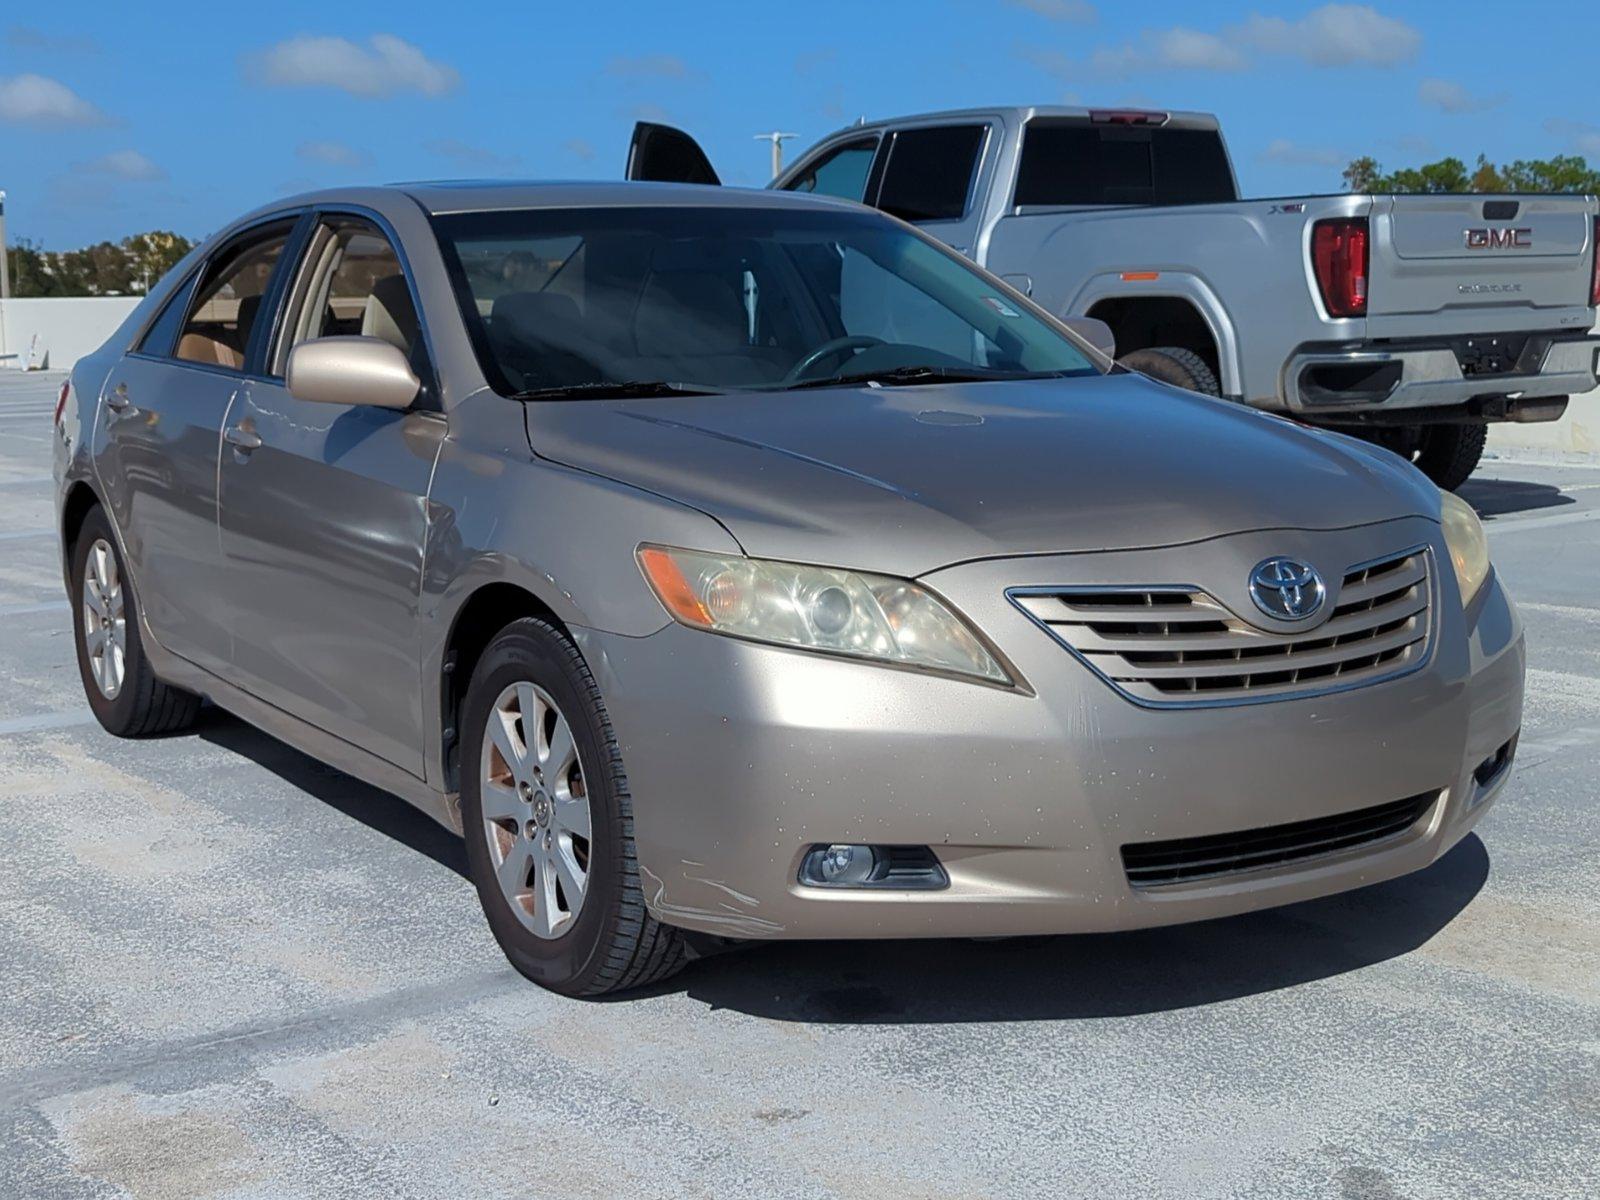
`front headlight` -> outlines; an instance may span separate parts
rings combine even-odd
[[[1471,506],[1451,492],[1441,491],[1441,519],[1444,537],[1458,581],[1463,605],[1469,604],[1484,584],[1490,572],[1490,560],[1487,536],[1481,521]]]
[[[687,626],[747,639],[968,676],[1002,684],[1013,681],[971,629],[937,598],[910,581],[858,572],[645,545],[638,548],[638,560],[645,577],[669,614]]]

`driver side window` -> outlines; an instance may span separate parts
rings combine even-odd
[[[387,341],[404,352],[417,368],[421,328],[398,255],[386,236],[370,222],[350,217],[333,217],[320,224],[310,241],[277,359],[274,375],[284,374],[289,351],[296,345],[315,338],[338,336],[368,336]]]
[[[864,200],[868,178],[878,143],[876,135],[849,142],[826,154],[786,186],[786,190],[815,193],[860,202]]]

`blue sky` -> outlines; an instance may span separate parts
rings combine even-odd
[[[1337,189],[1342,163],[1365,152],[1394,167],[1450,153],[1499,159],[1577,152],[1600,161],[1600,102],[1593,98],[1592,23],[1583,5],[1421,2],[1259,5],[1073,0],[809,0],[805,3],[547,3],[458,3],[420,7],[358,1],[244,5],[216,3],[9,5],[0,20],[0,189],[6,189],[8,234],[60,249],[158,227],[199,237],[239,212],[288,191],[341,183],[452,177],[617,178],[633,120],[644,117],[680,123],[700,137],[727,181],[764,183],[768,151],[752,135],[775,127],[800,134],[790,152],[857,117],[994,103],[1100,103],[1211,110],[1221,115],[1246,193],[1264,195]]]

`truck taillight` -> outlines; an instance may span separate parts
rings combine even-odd
[[[1363,316],[1367,309],[1368,291],[1369,237],[1368,222],[1365,217],[1323,219],[1313,225],[1311,253],[1314,272],[1325,307],[1330,316],[1341,318]]]
[[[53,423],[56,428],[60,427],[65,407],[71,391],[70,379],[63,382],[59,391],[57,403],[55,407]]]
[[[1600,216],[1595,219],[1595,251],[1592,272],[1590,305],[1600,307]]]

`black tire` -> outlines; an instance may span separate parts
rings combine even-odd
[[[1154,347],[1132,351],[1117,360],[1124,366],[1157,380],[1191,391],[1216,397],[1221,397],[1220,385],[1214,371],[1200,355],[1190,350],[1174,347]]]
[[[98,506],[86,515],[72,548],[71,593],[76,648],[82,683],[90,706],[101,726],[118,737],[143,737],[172,733],[191,726],[199,712],[200,697],[158,679],[142,647],[137,598],[108,519]],[[114,562],[120,588],[123,637],[123,666],[120,684],[111,696],[98,680],[86,638],[85,577],[91,551],[103,546]]]
[[[552,990],[572,996],[591,996],[648,985],[676,973],[687,961],[683,933],[654,919],[645,906],[633,836],[632,800],[617,741],[595,681],[577,648],[562,632],[543,620],[528,617],[508,625],[487,647],[473,673],[463,705],[460,797],[469,869],[491,930],[510,963],[526,977]],[[588,841],[587,878],[582,903],[565,929],[553,938],[538,936],[523,924],[496,878],[482,806],[481,753],[492,708],[505,689],[517,683],[532,683],[549,695],[572,731],[588,800],[592,833]]]
[[[1437,486],[1453,492],[1468,480],[1478,465],[1485,449],[1488,430],[1487,424],[1437,424],[1423,427],[1420,449],[1414,462]]]

